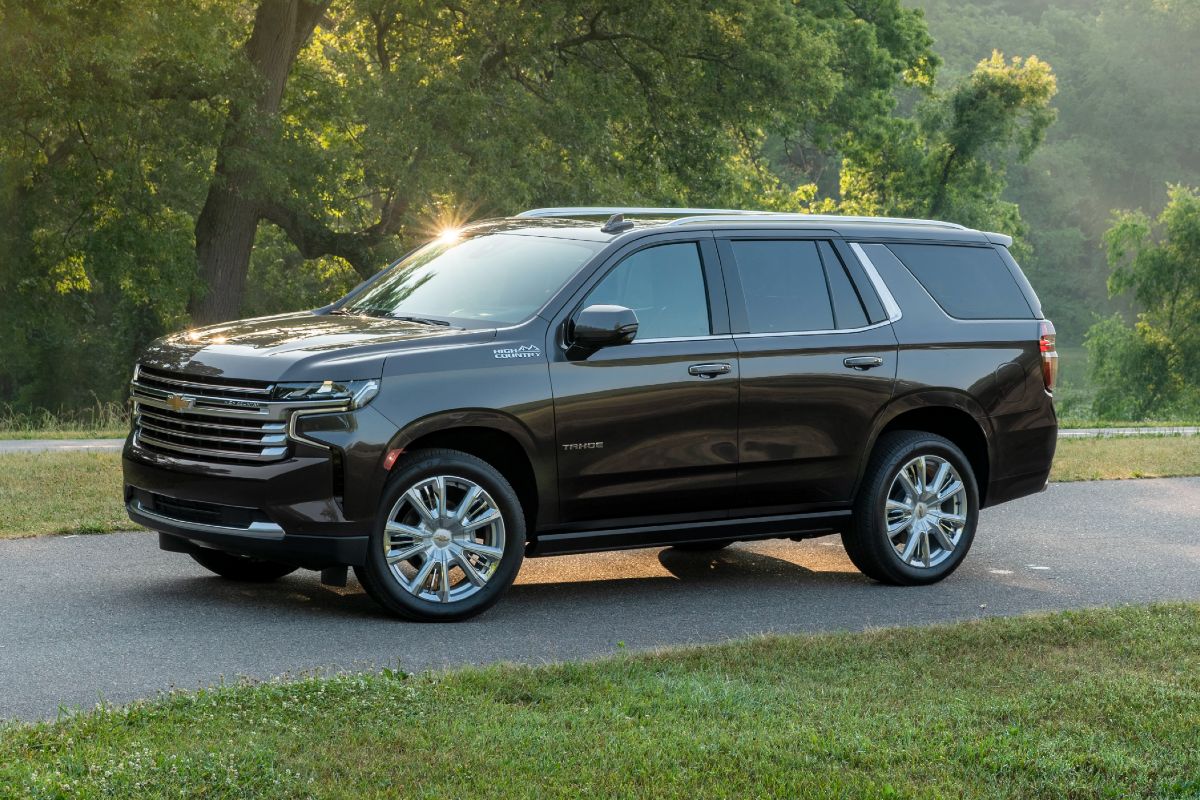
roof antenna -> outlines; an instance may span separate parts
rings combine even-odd
[[[625,219],[623,213],[614,213],[601,228],[601,232],[608,233],[616,233],[627,230],[634,227],[634,221]]]

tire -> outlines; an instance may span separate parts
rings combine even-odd
[[[368,594],[394,615],[416,621],[456,621],[479,614],[496,603],[515,578],[523,560],[526,531],[524,514],[516,493],[502,474],[491,465],[469,454],[449,449],[429,449],[408,454],[394,465],[370,537],[366,564],[355,567],[355,573]]]
[[[941,436],[921,431],[897,431],[881,436],[871,456],[862,485],[855,500],[852,522],[841,538],[847,554],[858,569],[873,580],[892,585],[927,585],[944,579],[958,567],[971,547],[978,521],[979,499],[975,476],[969,460],[953,442]],[[924,464],[924,480],[919,478]],[[962,486],[952,493],[956,483]]]
[[[195,561],[212,572],[224,578],[238,582],[257,583],[272,582],[297,570],[297,566],[206,548],[198,548],[189,553]]]
[[[694,552],[698,553],[715,552],[723,549],[733,544],[733,540],[727,540],[723,541],[711,541],[675,543],[671,548],[684,552]]]

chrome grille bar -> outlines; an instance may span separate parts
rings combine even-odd
[[[269,397],[273,388],[271,384],[247,381],[240,385],[224,383],[220,380],[188,375],[178,375],[151,368],[139,367],[137,381],[148,386],[161,388],[170,391],[179,391],[212,395],[247,395]]]
[[[346,401],[310,401],[299,404],[271,401],[273,384],[177,373],[138,365],[132,384],[134,444],[148,450],[203,459],[263,462],[282,460],[289,455],[288,422],[293,412],[302,406],[306,411],[337,410],[347,407]]]

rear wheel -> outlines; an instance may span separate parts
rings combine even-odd
[[[515,578],[523,558],[525,539],[524,513],[510,483],[491,465],[469,454],[451,450],[433,449],[412,453],[394,467],[368,547],[367,564],[354,568],[360,582],[374,599],[397,616],[424,621],[452,621],[479,614],[495,603]]]
[[[292,565],[206,548],[197,548],[190,553],[193,559],[210,571],[227,579],[243,582],[272,582],[295,571],[299,568]]]
[[[849,558],[864,574],[881,582],[898,585],[918,585],[938,582],[952,573],[963,560],[973,541],[978,515],[978,490],[971,464],[959,448],[946,438],[921,431],[899,431],[882,436],[871,458],[863,484],[856,499],[852,524],[841,537]]]

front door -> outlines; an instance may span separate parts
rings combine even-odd
[[[731,319],[741,366],[739,469],[735,514],[752,515],[822,510],[846,506],[850,499],[873,422],[893,394],[897,362],[897,341],[882,303],[856,262],[848,269],[849,252],[830,240],[762,236],[721,239],[720,252],[730,274]]]
[[[571,358],[563,347],[551,347],[550,370],[554,396],[562,522],[594,527],[722,518],[731,506],[736,477],[738,374],[737,354],[728,330],[723,286],[711,236],[662,239],[620,253],[598,271],[594,285],[564,314],[559,332],[579,310],[591,305],[619,305],[635,310],[640,325],[634,342],[602,349],[584,358]]]

